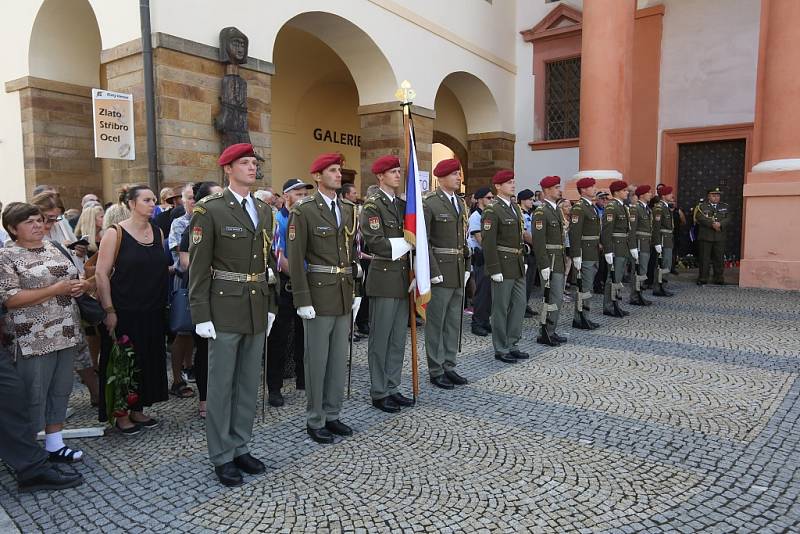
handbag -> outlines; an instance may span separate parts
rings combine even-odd
[[[194,327],[191,316],[189,300],[189,289],[183,286],[183,277],[180,277],[180,282],[178,287],[172,291],[171,300],[169,311],[169,330],[175,333],[184,332],[194,332]]]
[[[99,302],[89,294],[85,293],[75,298],[79,309],[81,320],[92,326],[98,326],[105,318],[106,314]],[[57,241],[50,242],[57,247],[73,264],[75,263],[70,253]]]

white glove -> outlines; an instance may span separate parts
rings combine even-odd
[[[523,266],[524,268],[524,273],[522,273],[526,276],[528,268],[528,264],[524,264]]]
[[[297,309],[297,315],[304,319],[314,319],[316,315],[315,310],[313,306],[302,306]]]
[[[272,313],[268,313],[267,327],[266,331],[266,335],[269,336],[270,332],[275,320],[276,316],[276,314]]]
[[[464,286],[466,286],[471,274],[469,271],[465,271],[464,276]]]
[[[663,249],[662,245],[658,244],[654,246],[657,253],[661,254]]]
[[[638,249],[630,249],[630,253],[634,260],[638,261],[639,257],[639,253]]]
[[[541,270],[541,276],[542,280],[547,281],[549,280],[551,272],[551,269],[548,267]]]
[[[207,322],[200,323],[195,326],[195,331],[200,337],[205,338],[209,338],[216,339],[216,331],[212,321],[205,321]]]
[[[354,297],[352,306],[352,310],[354,319],[355,321],[355,318],[358,313],[362,299],[362,297]]]
[[[408,288],[408,292],[409,294],[415,291],[416,287],[416,278],[415,278],[413,279],[412,279],[410,284]]]
[[[609,265],[613,264],[613,260],[614,256],[613,253],[606,253],[604,256],[606,261]]]
[[[491,275],[491,280],[495,282],[502,283],[504,279],[504,278],[502,273],[499,273]]]
[[[437,276],[431,279],[431,284],[435,285],[443,282],[443,276],[439,275],[441,276]]]
[[[271,285],[276,284],[277,282],[276,276],[271,268],[268,268],[268,284]]]
[[[582,262],[582,257],[577,257],[573,258],[573,263],[575,267],[576,270],[581,270]]]
[[[358,262],[355,264],[357,269],[356,274],[356,279],[362,279],[364,275],[364,272],[359,262]]]

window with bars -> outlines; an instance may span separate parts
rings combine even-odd
[[[546,63],[545,98],[545,140],[570,139],[579,137],[580,95],[580,81],[581,61],[580,57],[554,61]]]

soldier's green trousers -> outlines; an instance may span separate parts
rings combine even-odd
[[[589,293],[589,296],[583,300],[584,306],[583,313],[587,314],[586,307],[593,295],[593,287],[594,281],[598,268],[598,261],[591,261],[583,260],[581,263],[581,275],[583,291],[585,293]],[[578,299],[577,294],[580,289],[576,282],[575,291],[576,293],[574,302],[575,304],[575,311],[578,312]]]
[[[370,393],[372,400],[378,400],[397,393],[401,378],[409,317],[408,298],[369,297],[369,316],[370,334],[368,344],[368,359],[371,383]]]
[[[348,335],[349,337],[351,314],[337,316],[317,316],[313,319],[304,319],[304,364],[307,407],[306,411],[307,425],[315,430],[325,426],[326,422],[339,419],[344,393],[347,363],[349,354]]]
[[[456,365],[456,357],[458,349],[460,321],[462,316],[463,288],[446,288],[433,285],[431,291],[431,299],[427,306],[425,330],[425,346],[430,377],[437,377],[443,375],[445,371],[454,369]]]
[[[634,274],[637,274],[641,276],[647,276],[647,268],[650,256],[649,243],[646,251],[644,248],[640,249],[639,256],[638,267],[634,261],[633,271],[636,271],[631,275],[630,288],[630,294],[632,299],[636,289],[636,280]],[[641,292],[641,283],[645,283],[643,279],[639,286]]]
[[[710,273],[713,267],[713,282],[724,282],[724,259],[725,243],[722,241],[706,241],[698,240],[697,243],[700,263],[699,268],[699,276],[698,281],[703,282],[708,282]]]
[[[613,313],[614,310],[613,305],[614,299],[612,299],[612,282],[617,283],[622,283],[623,277],[627,262],[627,257],[615,255],[613,259],[614,271],[614,276],[612,281],[611,269],[609,265],[608,272],[608,277],[605,283],[605,288],[603,306],[605,312]]]
[[[249,452],[248,445],[252,435],[252,430],[257,404],[258,391],[260,383],[262,360],[265,342],[265,331],[254,335],[223,332],[217,332],[217,337],[208,341],[208,360],[207,417],[205,422],[209,457],[214,466],[219,466],[232,461],[236,457]]]
[[[550,287],[549,300],[548,304],[554,304],[558,307],[555,311],[549,312],[547,319],[547,326],[548,332],[552,335],[556,330],[560,316],[560,312],[563,304],[563,297],[565,286],[565,274],[552,272],[550,275]]]
[[[526,298],[525,277],[513,279],[505,279],[501,282],[492,281],[491,285],[492,293],[492,307],[490,320],[492,328],[492,340],[495,353],[506,354],[512,351],[519,350],[518,344],[521,334],[522,323],[526,305]]]

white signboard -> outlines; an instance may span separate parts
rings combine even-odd
[[[133,96],[129,94],[113,92],[102,89],[92,89],[95,158],[134,160],[135,154],[133,103]]]
[[[421,187],[423,193],[430,190],[430,176],[429,172],[425,171],[418,171]]]

